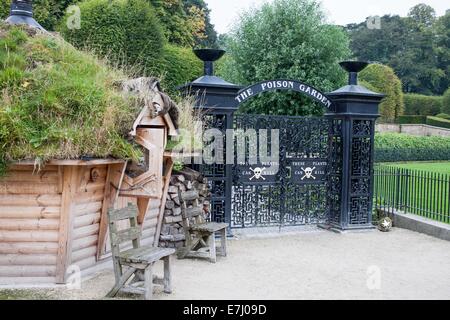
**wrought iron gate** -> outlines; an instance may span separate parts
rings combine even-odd
[[[241,140],[235,136],[235,151],[244,141],[245,151],[245,160],[240,162],[236,159],[232,174],[233,180],[231,208],[231,227],[238,228],[261,226],[299,225],[325,222],[328,214],[328,203],[327,199],[328,185],[329,126],[330,120],[326,118],[255,115],[240,114],[234,116],[234,126],[235,132],[252,132],[257,138],[256,145],[250,134],[245,134]],[[279,160],[274,170],[274,163],[264,163],[258,152],[256,163],[249,163],[251,150],[261,150],[261,134],[267,135],[267,149],[269,153],[274,142],[271,130],[278,130],[279,136]]]

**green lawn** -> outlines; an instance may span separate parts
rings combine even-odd
[[[409,162],[401,163],[385,164],[387,165],[395,167],[403,168],[407,169],[424,171],[437,173],[444,174],[450,174],[450,161],[448,162]]]
[[[375,169],[375,202],[379,208],[394,208],[442,222],[450,223],[450,208],[449,204],[450,194],[450,162],[408,162],[404,163],[388,163],[378,164]]]

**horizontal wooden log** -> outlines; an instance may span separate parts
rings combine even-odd
[[[27,230],[59,230],[59,219],[0,219],[0,230],[18,231]]]
[[[95,256],[97,251],[97,246],[93,246],[78,250],[77,250],[72,253],[72,257],[71,262],[74,263],[87,258]]]
[[[59,218],[60,214],[60,207],[36,207],[28,206],[30,207],[20,206],[0,206],[0,219],[12,218],[13,219],[47,219],[45,218],[52,219]]]
[[[24,182],[4,182],[0,180],[0,194],[57,194],[59,190],[57,183],[52,184],[46,183]]]
[[[38,242],[34,243],[30,242],[0,242],[0,254],[57,254],[58,244],[57,242]]]
[[[100,212],[97,213],[89,214],[88,215],[84,215],[77,217],[74,218],[74,227],[77,228],[78,228],[94,224],[99,223],[100,219]]]
[[[72,250],[74,251],[89,247],[96,245],[98,240],[98,236],[94,235],[95,236],[90,236],[83,238],[77,239],[72,242]]]
[[[0,285],[15,285],[13,286],[22,285],[30,285],[45,284],[55,284],[56,282],[56,277],[0,277]]]
[[[102,201],[97,201],[97,202],[75,205],[73,212],[75,217],[94,213],[100,212],[102,207]]]
[[[155,209],[149,210],[146,215],[144,223],[145,225],[145,221],[150,220],[151,220],[158,217],[159,216],[159,212],[160,212],[159,208],[157,208]]]
[[[73,239],[78,239],[87,237],[93,235],[97,235],[99,230],[99,225],[98,223],[96,224],[90,225],[83,227],[79,228],[75,228],[73,231]]]
[[[90,183],[83,187],[82,189],[78,190],[78,194],[87,193],[92,193],[99,190],[104,190],[105,186],[105,181],[103,180],[92,183]]]
[[[30,171],[7,171],[6,175],[1,178],[3,182],[24,182],[47,183],[58,183],[59,175],[57,171],[42,171],[34,173]]]
[[[89,193],[88,192],[78,193],[75,200],[77,205],[78,205],[95,202],[102,201],[104,197],[104,191],[103,189],[99,189]]]
[[[46,165],[41,167],[40,170],[32,164],[13,164],[9,166],[8,165],[8,170],[17,171],[23,171],[38,172],[43,170],[48,171],[58,171],[58,166],[54,165]]]
[[[9,194],[0,194],[0,206],[28,206],[45,207],[49,206],[52,207],[61,205],[61,195],[55,194],[47,194],[31,195]]]
[[[0,277],[51,277],[55,276],[56,269],[56,265],[54,266],[34,266],[36,265],[28,266],[23,266],[16,265],[12,266],[0,266]]]
[[[42,265],[42,266],[46,265],[55,266],[56,264],[56,254],[0,254],[0,266],[23,265]]]
[[[82,270],[84,270],[93,266],[96,264],[96,257],[94,256],[81,260],[76,262],[71,264],[76,265]]]
[[[58,231],[5,231],[1,230],[0,233],[0,242],[49,242],[58,241]]]
[[[142,231],[142,236],[143,240],[145,238],[150,238],[154,239],[156,232],[156,227],[148,229],[146,229]]]
[[[157,217],[155,218],[144,221],[143,227],[144,231],[146,229],[152,228],[157,226],[158,221]]]

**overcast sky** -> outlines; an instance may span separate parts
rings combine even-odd
[[[446,0],[355,0],[321,0],[322,4],[329,18],[329,22],[342,25],[361,22],[370,16],[389,14],[398,14],[405,17],[409,9],[419,3],[425,3],[433,7],[439,16],[445,14],[446,9],[450,9],[450,2]],[[211,19],[216,28],[219,33],[225,33],[230,29],[230,25],[238,16],[240,11],[245,10],[271,0],[205,0],[211,10]]]

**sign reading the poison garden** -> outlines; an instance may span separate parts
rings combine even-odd
[[[288,80],[268,80],[250,86],[239,91],[238,95],[235,98],[239,104],[244,102],[249,99],[263,92],[279,90],[289,90],[299,92],[312,98],[331,111],[332,103],[328,97],[323,93],[313,87],[298,81]]]

